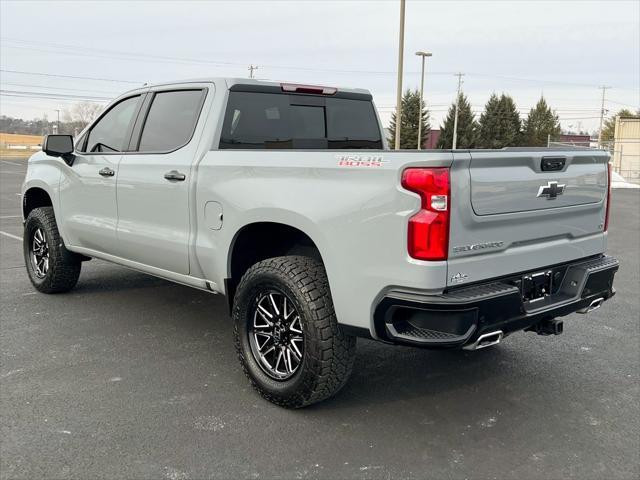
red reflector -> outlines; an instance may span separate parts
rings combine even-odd
[[[607,194],[605,216],[604,231],[606,232],[608,229],[610,209],[611,195],[611,180],[612,176],[611,171],[611,164],[607,162],[607,175],[608,173]]]
[[[421,210],[410,218],[408,228],[408,252],[411,257],[422,260],[446,260],[448,256],[449,230],[449,213],[450,181],[448,168],[410,168],[403,171],[402,185],[405,189],[419,194],[421,199]]]
[[[332,87],[314,86],[310,85],[288,84],[281,84],[281,87],[284,92],[305,93],[310,94],[333,95],[337,92],[337,88]]]

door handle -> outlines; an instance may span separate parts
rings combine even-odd
[[[177,171],[178,170],[173,170],[164,174],[164,178],[167,180],[172,181],[183,181],[186,179],[186,175]]]
[[[111,169],[107,167],[105,167],[98,172],[99,174],[100,175],[104,177],[111,177],[115,175],[115,172]]]

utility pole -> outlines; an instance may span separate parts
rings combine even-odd
[[[254,71],[258,69],[259,67],[251,64],[248,68],[249,72],[250,72],[249,77],[249,78],[253,79],[254,77]]]
[[[452,149],[456,150],[457,142],[457,130],[459,110],[459,101],[462,82],[462,76],[464,76],[464,73],[458,73],[454,75],[458,77],[458,85],[457,89],[455,109],[454,126]]]
[[[418,112],[418,132],[417,149],[421,151],[422,145],[422,116],[423,94],[424,88],[425,66],[425,57],[431,57],[433,53],[419,51],[415,54],[422,57],[421,83],[420,88],[420,104]]]
[[[399,36],[398,59],[397,95],[396,116],[395,147],[395,151],[400,149],[402,118],[402,91],[403,69],[404,34],[405,16],[405,0],[400,0],[400,21]]]
[[[60,110],[58,109],[54,110],[57,112],[57,121],[56,132],[54,133],[59,134],[60,132]]]
[[[603,123],[605,111],[604,105],[605,103],[605,93],[607,89],[611,88],[610,86],[606,86],[602,85],[604,86],[599,87],[602,91],[601,111],[600,120],[598,139],[598,147],[602,148],[602,133]]]

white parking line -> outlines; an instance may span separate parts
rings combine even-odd
[[[5,163],[18,166],[22,166],[24,165],[19,163],[7,161],[5,160],[1,160],[2,163]]]
[[[21,215],[8,215],[4,216],[0,216],[0,219],[17,218],[21,218]]]
[[[15,235],[2,231],[0,231],[0,235],[3,235],[16,240],[21,241],[23,240],[23,238],[19,236]]]

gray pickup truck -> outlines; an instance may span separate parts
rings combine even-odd
[[[82,262],[96,257],[208,292],[225,295],[230,308],[237,350],[243,370],[259,393],[277,405],[298,408],[324,399],[341,389],[352,371],[357,336],[413,347],[478,349],[497,344],[510,334],[523,330],[545,335],[562,333],[562,316],[592,311],[614,295],[613,280],[619,262],[605,255],[609,200],[608,155],[603,151],[538,149],[389,151],[370,93],[364,90],[264,82],[242,79],[207,79],[147,86],[122,95],[77,137],[50,135],[43,140],[43,151],[30,158],[23,188],[24,254],[28,274],[35,288],[44,293],[66,292],[77,284]]]

